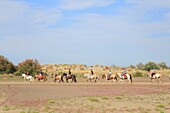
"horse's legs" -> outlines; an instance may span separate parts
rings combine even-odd
[[[152,84],[154,81],[154,79],[152,77],[151,80]]]
[[[54,79],[54,82],[56,82],[56,79]]]

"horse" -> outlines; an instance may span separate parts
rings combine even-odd
[[[95,82],[99,82],[99,76],[97,75],[93,75],[89,73],[85,73],[87,74],[84,74],[84,78],[87,78],[87,83],[90,79],[91,83],[93,81],[91,80],[95,80]]]
[[[105,77],[105,81],[112,80],[115,82],[116,80],[117,82],[117,76],[113,74],[110,75],[110,77],[108,77],[108,74],[103,74],[102,77],[103,80]]]
[[[118,79],[122,79],[122,81],[127,79],[129,82],[130,83],[132,83],[132,75],[130,74],[125,74],[123,78],[121,73],[116,73],[116,77],[117,76],[120,78]]]
[[[76,83],[77,82],[76,77],[75,75],[69,75],[65,73],[63,73],[62,77],[65,77],[66,78],[66,82],[68,82],[69,79],[72,79],[71,84],[72,82]]]
[[[60,84],[61,81],[64,82],[63,77],[62,75],[56,75],[58,74],[52,76],[53,79],[54,77],[54,81],[55,83],[58,79]]]
[[[24,81],[27,75],[26,74],[22,74],[22,76],[24,79]]]
[[[147,75],[150,77],[152,83],[153,81],[154,83],[154,79],[155,79],[161,83],[162,81],[162,74],[155,73],[151,73],[149,71]]]
[[[23,77],[25,81],[30,80],[30,82],[33,82],[34,81],[34,77],[33,76],[29,76],[25,74],[22,74],[22,78]]]
[[[39,80],[36,80],[40,82],[40,80],[44,80],[44,82],[47,81],[47,75],[35,75],[34,78],[35,80],[37,78]]]

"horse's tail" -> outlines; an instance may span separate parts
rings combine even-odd
[[[61,81],[64,82],[63,77],[63,75],[61,75]]]
[[[74,82],[77,82],[76,77],[74,74],[73,79],[74,77]]]
[[[117,80],[117,76],[116,74],[114,78],[117,82],[118,78]]]
[[[131,83],[132,81],[132,75],[130,74],[129,73],[130,77]]]
[[[100,78],[97,74],[96,78],[99,83],[99,78]]]

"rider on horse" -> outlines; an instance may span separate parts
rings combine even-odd
[[[123,71],[121,75],[121,78],[124,78],[124,76],[126,73],[125,67],[124,69],[123,67]]]
[[[111,68],[108,75],[108,79],[109,79],[112,73]]]
[[[56,68],[56,71],[55,78],[60,74],[58,68]]]
[[[91,77],[94,73],[91,65]]]
[[[153,77],[156,73],[155,69],[152,70],[154,70],[151,74],[152,79]],[[147,71],[150,73],[150,70]]]
[[[71,76],[71,69],[69,67],[69,71],[67,77]]]
[[[42,70],[40,70],[39,77],[40,79],[43,75],[43,74]]]

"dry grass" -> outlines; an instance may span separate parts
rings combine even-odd
[[[45,105],[38,108],[38,107],[27,108],[23,106],[21,106],[16,109],[12,109],[11,107],[7,106],[5,106],[1,107],[2,111],[7,112],[5,111],[10,112],[12,113],[16,111],[20,113],[58,113],[56,112],[61,113],[63,112],[68,113],[88,113],[92,112],[103,113],[119,112],[128,113],[134,113],[132,112],[139,113],[168,113],[170,109],[170,105],[169,103],[170,99],[170,95],[168,94],[162,94],[142,95],[129,95],[123,94],[125,95],[113,96],[109,96],[111,97],[106,96],[102,97],[80,97],[61,99],[49,99],[49,100]]]

